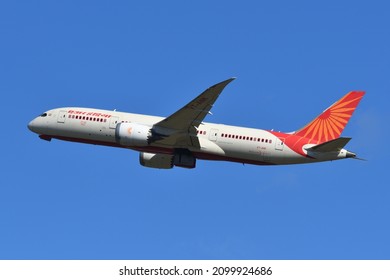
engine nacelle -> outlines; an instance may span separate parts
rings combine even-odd
[[[143,166],[152,168],[167,169],[171,169],[173,166],[173,155],[161,154],[157,154],[151,153],[141,152],[139,157],[140,163]]]
[[[148,140],[151,135],[151,128],[147,126],[141,124],[133,123],[120,123],[116,126],[115,133],[115,139],[117,143],[123,146],[148,146]]]

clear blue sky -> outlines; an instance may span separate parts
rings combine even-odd
[[[389,4],[385,1],[328,1],[319,4],[312,1],[223,1],[3,1],[0,5],[0,85],[2,118],[0,196],[0,259],[390,259],[390,194],[389,173],[390,29]],[[262,167],[224,162],[198,161],[196,169],[155,170],[141,167],[138,162],[138,153],[134,151],[57,141],[44,142],[27,129],[27,123],[45,110],[65,106],[82,106],[166,116],[172,113],[208,87],[232,76],[239,77],[226,88],[206,121],[259,128],[291,131],[301,127],[350,90],[367,90],[366,94],[343,134],[353,138],[347,147],[369,161],[346,160],[308,165]]]

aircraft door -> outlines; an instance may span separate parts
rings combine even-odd
[[[60,110],[57,118],[57,122],[60,123],[64,123],[66,118],[67,111],[63,110]]]
[[[286,139],[282,138],[277,138],[275,142],[275,150],[283,151],[284,147],[284,140]]]
[[[117,125],[119,122],[119,117],[115,116],[111,116],[109,126],[110,128],[115,129]]]
[[[211,129],[210,132],[209,136],[209,140],[214,141],[214,143],[217,139],[218,135],[218,129]]]

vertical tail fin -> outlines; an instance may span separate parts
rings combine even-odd
[[[364,91],[351,91],[339,100],[332,105],[316,118],[308,124],[301,129],[295,132],[295,135],[307,138],[314,141],[321,143],[335,139],[339,137],[347,124],[349,120],[359,103],[365,93]]]

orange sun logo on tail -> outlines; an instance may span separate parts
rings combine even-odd
[[[361,99],[365,93],[364,91],[352,91],[347,94],[327,109],[320,115],[306,126],[296,132],[295,135],[310,139],[310,141],[315,141],[320,143],[332,140],[338,138],[341,134]]]

